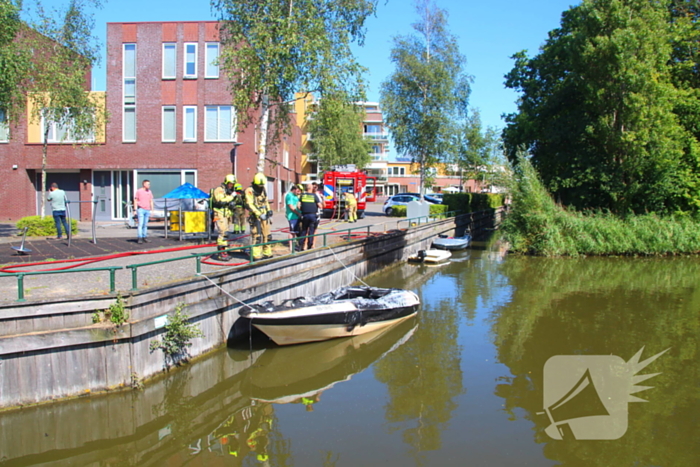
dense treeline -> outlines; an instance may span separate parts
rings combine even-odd
[[[519,148],[526,148],[546,187],[560,203],[580,209],[598,207],[618,214],[639,213],[697,213],[700,209],[700,46],[699,2],[687,0],[585,0],[563,13],[560,27],[552,31],[538,54],[529,59],[523,51],[515,55],[515,66],[507,76],[506,85],[521,92],[518,112],[507,117],[504,140],[512,161]]]

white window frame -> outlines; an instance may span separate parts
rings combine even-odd
[[[0,143],[8,143],[10,138],[9,123],[5,109],[0,109]]]
[[[176,142],[176,127],[177,121],[176,114],[177,114],[176,110],[176,106],[162,106],[162,142]],[[166,110],[170,111],[173,119],[173,131],[174,133],[172,139],[166,139],[165,128],[166,130]]]
[[[215,79],[219,78],[219,68],[218,61],[220,50],[220,44],[217,42],[206,42],[205,45],[205,79]],[[210,46],[216,46],[216,56],[212,58],[210,55]],[[215,67],[217,73],[213,74],[209,74],[209,70],[210,66]]]
[[[197,72],[198,56],[198,43],[194,42],[184,42],[183,65],[183,77],[186,79],[196,79],[198,74]],[[188,46],[194,46],[194,74],[188,74],[187,70],[188,58],[187,60],[188,54]]]
[[[93,134],[84,139],[80,140],[74,138],[70,128],[71,126],[68,121],[65,125],[61,125],[54,122],[49,122],[50,128],[47,135],[45,131],[47,122],[42,115],[41,122],[41,134],[42,142],[44,142],[44,136],[47,136],[47,142],[50,144],[73,143],[92,143],[96,140]],[[61,130],[65,133],[66,137],[62,139],[58,137],[59,131]]]
[[[122,72],[123,78],[136,78],[137,62],[137,43],[123,43],[122,46],[122,63],[123,67]],[[134,46],[134,60],[133,67],[134,71],[133,75],[127,75],[127,71],[126,52],[127,46]]]
[[[223,106],[205,106],[205,121],[204,142],[235,142],[237,136],[235,131],[236,125],[236,115],[233,107],[229,105]],[[231,126],[230,137],[223,139],[219,133],[220,126],[219,121],[220,109],[224,107],[229,108],[231,119]],[[216,125],[217,131],[217,138],[209,138],[207,130],[210,121],[208,121],[211,109],[216,109],[217,111]]]
[[[177,43],[173,42],[164,42],[162,45],[162,79],[167,80],[176,79],[177,75],[176,65],[177,61]],[[174,55],[172,63],[173,71],[172,75],[166,74],[166,48],[172,48],[174,52]]]
[[[136,106],[132,105],[126,105],[123,107],[122,130],[122,142],[127,143],[132,143],[136,142],[137,129],[136,114]],[[127,109],[133,109],[134,121],[134,139],[127,139],[126,134],[126,119]]]
[[[183,142],[197,142],[197,106],[183,106]],[[187,132],[187,118],[188,110],[193,110],[193,117],[194,119],[193,124],[194,134],[192,137],[188,137]]]

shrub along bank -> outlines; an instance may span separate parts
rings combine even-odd
[[[429,209],[430,209],[429,214],[432,217],[437,217],[443,214],[448,210],[446,205],[440,204],[430,204]],[[407,217],[407,206],[403,205],[392,206],[392,212],[390,217]]]
[[[500,194],[486,193],[456,193],[452,194],[443,194],[443,204],[447,206],[447,211],[455,211],[461,213],[465,213],[483,211],[489,209],[495,209],[501,207],[504,203],[504,195]]]
[[[41,216],[30,216],[20,219],[16,224],[21,234],[24,228],[28,227],[27,236],[56,236],[57,232],[54,219],[52,216],[45,216],[42,220]],[[71,219],[71,230],[72,234],[78,234],[78,221],[75,219]]]
[[[653,214],[621,216],[606,212],[596,211],[580,212],[567,209],[555,203],[542,184],[535,170],[527,159],[520,157],[515,172],[515,180],[511,190],[512,206],[501,227],[504,238],[511,244],[511,252],[548,256],[611,255],[663,255],[696,254],[700,252],[700,223],[689,216],[671,216],[663,217]]]

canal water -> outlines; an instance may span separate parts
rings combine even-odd
[[[700,464],[700,370],[698,348],[700,328],[700,258],[631,259],[627,258],[554,259],[503,257],[494,252],[474,250],[456,254],[451,263],[436,267],[399,265],[367,279],[372,286],[410,288],[418,293],[423,304],[416,318],[384,332],[359,337],[281,348],[259,344],[223,350],[167,375],[142,389],[0,413],[0,466],[38,465],[151,466],[548,466],[694,466]],[[652,387],[637,393],[638,386]]]

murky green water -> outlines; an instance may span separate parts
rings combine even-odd
[[[487,252],[472,251],[456,255],[452,263],[438,267],[402,265],[370,279],[372,285],[415,289],[423,302],[418,317],[384,333],[286,348],[222,351],[148,386],[145,390],[84,399],[0,414],[0,465],[84,465],[107,466],[139,465],[348,466],[520,466],[524,465],[619,466],[692,466],[700,464],[700,371],[698,349],[700,327],[700,259],[572,259],[502,258]],[[627,362],[643,347],[641,360],[670,349],[639,373],[659,375],[640,383],[654,388],[635,394],[647,403],[622,403],[622,413],[601,415],[600,402],[608,407],[620,379],[604,378],[616,356]],[[553,381],[579,377],[544,365],[552,356],[601,356],[591,371],[593,385],[560,400],[551,398]],[[558,424],[563,413],[554,405],[579,410],[570,428],[583,420],[604,438],[613,426],[623,433],[619,439],[554,439],[545,431],[553,419]]]

